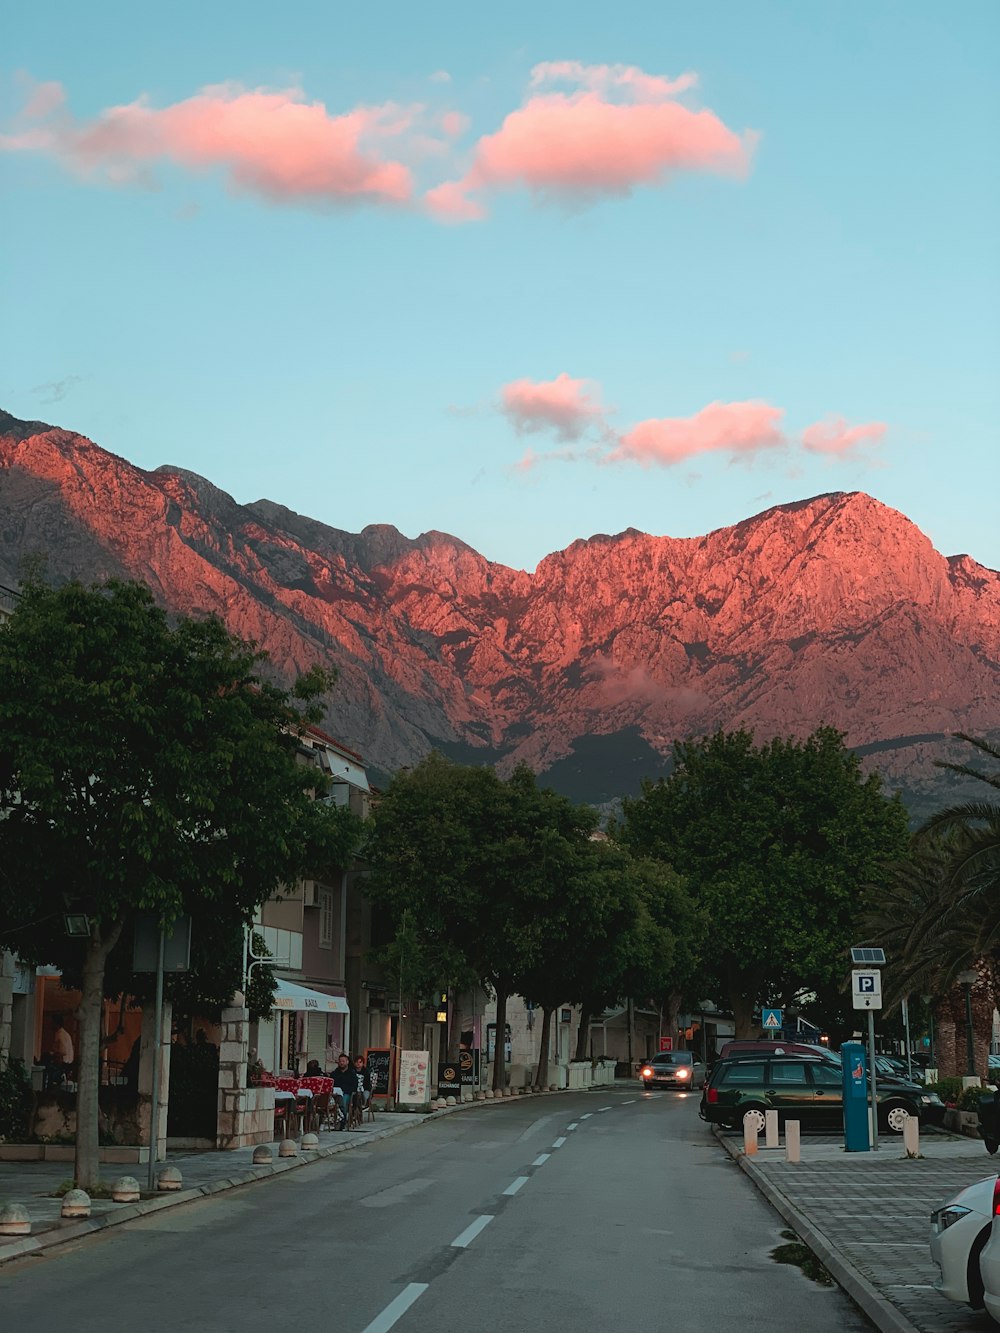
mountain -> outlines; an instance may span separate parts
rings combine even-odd
[[[265,500],[243,506],[199,475],[169,465],[145,472],[73,432],[0,414],[0,583],[13,584],[24,557],[42,552],[50,578],[123,576],[141,580],[174,613],[217,613],[232,630],[263,645],[282,679],[319,661],[340,670],[326,725],[384,775],[435,748],[466,761],[527,762],[563,792],[602,804],[637,789],[640,777],[663,773],[672,739],[743,725],[762,738],[832,724],[905,795],[918,814],[955,794],[954,779],[934,767],[935,758],[966,758],[952,732],[996,735],[1000,720],[1000,576],[965,555],[943,557],[908,519],[863,493],[832,493],[778,507],[702,537],[677,539],[629,531],[582,540],[545,558],[533,574],[492,563],[455,537],[432,531],[413,539],[380,524],[349,534]]]

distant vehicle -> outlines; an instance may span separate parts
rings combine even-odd
[[[756,1057],[740,1053],[728,1060],[720,1060],[714,1067],[698,1110],[703,1120],[738,1128],[748,1113],[762,1131],[767,1109],[777,1109],[780,1119],[792,1118],[808,1125],[839,1127],[843,1121],[842,1074],[838,1057],[824,1051],[823,1056],[788,1054]],[[876,1079],[879,1127],[901,1135],[908,1115],[934,1120],[943,1116],[944,1107],[936,1094],[928,1094],[920,1086],[897,1079]]]
[[[986,1310],[995,1322],[1000,1323],[1000,1175],[993,1180],[992,1215],[992,1222],[987,1242],[979,1258],[980,1275],[983,1283],[983,1297]]]
[[[644,1087],[703,1088],[705,1084],[707,1071],[704,1063],[696,1059],[691,1051],[658,1052],[639,1070]]]
[[[985,1285],[981,1267],[981,1259],[990,1236],[997,1177],[991,1176],[967,1187],[931,1213],[930,1254],[941,1275],[935,1285],[942,1295],[955,1302],[968,1304],[975,1309],[983,1309]]]

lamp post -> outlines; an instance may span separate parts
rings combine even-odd
[[[967,969],[957,975],[956,981],[964,987],[965,993],[966,1019],[966,1037],[967,1077],[975,1078],[975,1063],[971,998],[972,986],[980,979],[977,969]]]

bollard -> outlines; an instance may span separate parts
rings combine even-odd
[[[319,1146],[319,1139],[317,1134],[313,1133],[307,1133],[302,1136],[300,1147],[304,1150],[316,1150]]]
[[[252,1161],[252,1165],[259,1165],[270,1164],[272,1161],[272,1151],[270,1147],[266,1145],[259,1145],[253,1150]]]
[[[280,1142],[278,1152],[279,1158],[297,1157],[298,1153],[298,1147],[294,1139],[285,1139]]]
[[[791,1163],[799,1163],[801,1159],[800,1134],[800,1122],[796,1120],[788,1120],[785,1125],[786,1160]]]
[[[920,1156],[919,1143],[919,1117],[907,1115],[904,1125],[903,1138],[905,1153],[908,1158],[915,1159]]]
[[[755,1113],[749,1111],[743,1118],[744,1140],[744,1153],[748,1156],[758,1154],[758,1136],[759,1130]]]
[[[137,1202],[140,1198],[140,1188],[137,1180],[130,1176],[122,1176],[117,1180],[112,1188],[111,1196],[113,1201],[124,1203]]]
[[[157,1191],[166,1192],[178,1191],[182,1189],[182,1174],[177,1166],[166,1166],[159,1173],[157,1177]]]
[[[63,1218],[86,1218],[90,1216],[91,1210],[91,1201],[89,1195],[83,1190],[74,1188],[69,1190],[63,1197],[60,1213]]]
[[[22,1204],[12,1203],[0,1208],[0,1236],[21,1236],[30,1234],[31,1230],[30,1216],[26,1208]]]
[[[777,1149],[779,1146],[779,1136],[778,1111],[770,1109],[765,1111],[765,1146],[769,1149]]]

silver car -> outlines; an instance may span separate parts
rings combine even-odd
[[[997,1177],[992,1176],[968,1186],[933,1212],[931,1216],[930,1250],[932,1259],[942,1274],[934,1286],[948,1299],[982,1310],[984,1303],[984,1273],[981,1268],[984,1249],[989,1238],[994,1206],[994,1196]]]
[[[695,1058],[694,1053],[687,1051],[661,1052],[655,1055],[641,1067],[640,1076],[645,1088],[663,1087],[680,1088],[703,1088],[706,1082],[707,1072],[706,1065]]]

